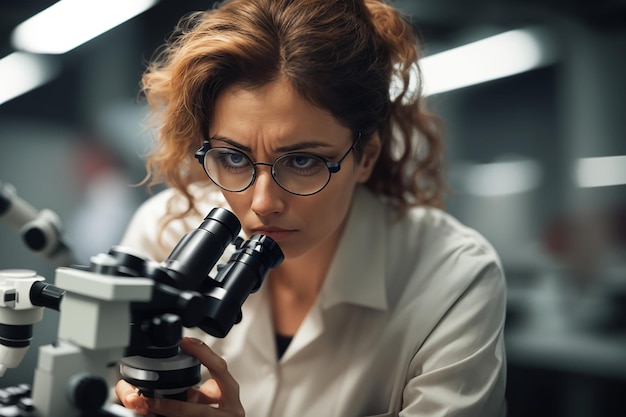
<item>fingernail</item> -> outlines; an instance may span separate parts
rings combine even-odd
[[[197,345],[201,345],[205,343],[201,340],[193,337],[185,337],[185,339],[189,342]]]

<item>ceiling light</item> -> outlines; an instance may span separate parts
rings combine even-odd
[[[32,53],[51,54],[63,54],[132,18],[153,6],[159,0],[61,0],[25,21],[16,27],[12,35],[12,43],[15,48]]]
[[[20,52],[14,52],[0,60],[0,80],[4,80],[0,89],[0,104],[4,103],[10,100],[46,83],[58,75],[60,69],[58,63],[50,57],[41,56]]]
[[[537,188],[540,183],[542,175],[541,168],[537,161],[530,159],[515,160],[463,166],[459,165],[457,173],[461,180],[465,191],[471,195],[485,197],[505,196],[527,192]]]
[[[580,158],[576,163],[575,172],[575,178],[576,182],[579,187],[597,187],[623,185],[626,184],[626,156],[609,156],[603,157]]]
[[[551,38],[546,30],[537,27],[509,31],[458,47],[420,58],[419,65],[422,72],[423,94],[427,96],[457,89],[517,74],[550,64],[555,61],[555,55]],[[401,85],[398,78],[392,82],[391,97],[395,98]],[[415,91],[417,87],[417,75],[410,78],[409,91]]]

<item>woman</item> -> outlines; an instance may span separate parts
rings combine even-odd
[[[502,335],[505,310],[505,286],[501,267],[495,251],[482,237],[443,212],[442,146],[439,123],[425,111],[419,92],[407,88],[419,48],[410,26],[396,10],[379,0],[231,0],[216,9],[187,16],[173,38],[143,76],[144,92],[160,123],[158,142],[147,163],[152,185],[163,182],[170,187],[147,201],[137,212],[122,243],[156,260],[164,259],[184,233],[198,226],[211,207],[224,206],[236,214],[246,235],[262,232],[279,243],[285,258],[243,306],[243,320],[222,340],[196,331],[180,345],[208,368],[205,383],[189,392],[188,401],[146,399],[123,380],[115,389],[123,404],[145,415],[148,411],[167,416],[436,416],[497,416],[504,411],[505,361]]]

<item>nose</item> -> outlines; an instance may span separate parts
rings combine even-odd
[[[257,166],[257,176],[252,188],[252,197],[251,210],[260,216],[266,216],[273,214],[280,213],[285,207],[283,198],[284,190],[273,180],[270,169],[272,168],[266,167],[261,168]]]

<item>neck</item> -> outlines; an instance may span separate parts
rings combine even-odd
[[[316,298],[320,291],[332,259],[335,250],[329,252],[325,244],[320,246],[306,254],[294,259],[286,259],[277,269],[270,271],[269,280],[273,288],[279,287],[292,293],[299,298]]]
[[[337,247],[341,231],[337,235],[305,254],[296,258],[287,259],[277,268],[271,271],[268,279],[268,283],[271,299],[274,326],[276,331],[281,334],[288,335],[294,335],[315,302],[320,292]]]

